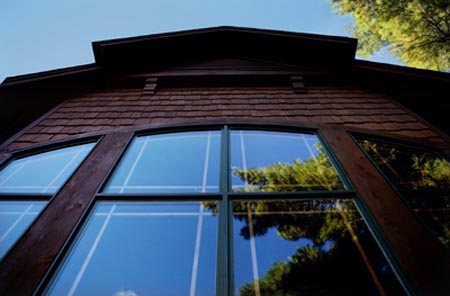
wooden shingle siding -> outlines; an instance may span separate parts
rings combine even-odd
[[[337,86],[308,86],[308,93],[294,93],[291,87],[215,87],[193,88],[172,88],[160,89],[153,95],[143,95],[142,89],[114,90],[88,93],[65,102],[54,112],[26,132],[8,147],[8,151],[24,148],[30,145],[51,140],[58,140],[84,133],[102,131],[119,127],[176,121],[190,119],[265,118],[288,120],[299,123],[330,124],[361,128],[423,139],[437,143],[446,141],[414,115],[407,112],[386,95],[349,87]]]

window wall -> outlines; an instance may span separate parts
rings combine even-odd
[[[181,295],[246,295],[325,294],[370,295],[403,294],[403,289],[361,213],[357,195],[314,130],[266,130],[224,126],[217,129],[138,135],[133,139],[95,199],[87,218],[79,228],[77,236],[61,256],[52,276],[47,278],[41,288],[43,293],[49,295]]]

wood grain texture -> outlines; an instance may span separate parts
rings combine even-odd
[[[75,173],[54,198],[47,207],[14,248],[0,264],[0,295],[31,295],[41,280],[79,220],[83,216],[113,164],[129,141],[132,133],[120,133],[105,136]]]
[[[370,211],[396,253],[407,273],[416,284],[419,291],[425,295],[447,295],[450,290],[450,258],[423,227],[378,171],[371,163],[344,129],[331,127],[319,130],[321,134],[344,169],[362,200]]]

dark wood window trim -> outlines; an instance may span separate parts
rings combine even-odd
[[[415,218],[415,216],[401,200],[389,184],[359,148],[345,129],[332,127],[320,129],[320,133],[340,163],[353,184],[359,196],[379,226],[398,257],[405,271],[411,279],[410,283],[420,294],[443,295],[449,291],[448,275],[450,274],[450,259],[445,252]]]
[[[388,138],[376,135],[369,135],[369,134],[353,132],[350,135],[360,148],[364,154],[395,191],[400,199],[409,207],[410,211],[416,214],[418,220],[422,223],[424,228],[428,230],[439,244],[442,244],[438,238],[424,221],[417,214],[410,200],[405,196],[426,196],[427,199],[440,199],[442,195],[449,194],[450,192],[448,189],[437,188],[431,189],[411,189],[399,188],[392,179],[389,178],[374,158],[370,156],[369,152],[365,149],[360,141],[365,140],[373,141],[376,143],[391,145],[399,148],[400,149],[405,148],[434,154],[439,157],[448,161],[450,161],[450,154],[444,149],[439,149],[425,145],[421,143],[415,143],[395,138],[397,139]],[[446,252],[450,255],[450,251],[443,246]]]
[[[11,159],[12,155],[11,153],[1,153],[0,156],[0,167],[2,167],[4,163],[5,163]]]

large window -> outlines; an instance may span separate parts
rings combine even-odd
[[[358,136],[356,139],[362,148],[386,177],[406,203],[446,249],[450,251],[450,162],[442,155],[429,149],[414,146]]]
[[[17,158],[8,163],[0,172],[0,260],[28,228],[43,209],[52,195],[56,193],[71,175],[84,159],[93,147],[95,143],[88,143]]]
[[[109,178],[72,245],[61,258],[62,262],[44,291],[48,295],[210,295],[261,295],[310,294],[373,295],[402,294],[402,288],[359,211],[357,197],[314,131],[268,131],[225,127],[219,130],[180,132],[136,136]]]

